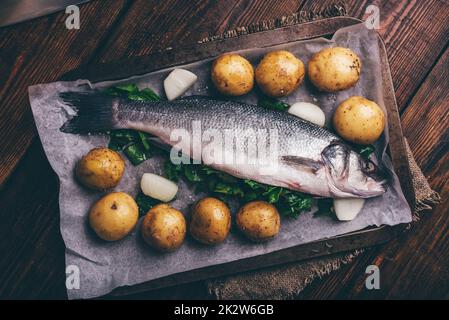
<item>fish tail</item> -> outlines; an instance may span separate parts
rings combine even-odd
[[[65,103],[78,113],[66,122],[64,124],[59,130],[66,133],[73,133],[82,134],[98,132],[102,132],[114,128],[114,114],[113,116],[114,97],[105,93],[92,91],[90,92],[66,92],[60,93],[60,96]]]

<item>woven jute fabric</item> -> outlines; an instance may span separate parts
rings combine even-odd
[[[343,265],[351,262],[365,250],[362,249],[304,261],[291,263],[265,269],[243,273],[207,281],[208,291],[218,299],[286,299],[293,298],[314,280],[322,277],[338,269]],[[318,19],[329,17],[346,15],[346,10],[343,3],[338,3],[325,8],[319,12],[298,12],[290,16],[258,22],[245,27],[241,27],[227,31],[222,34],[209,37],[199,41],[203,43],[231,37],[235,37],[240,35],[274,29]],[[406,141],[408,159],[413,179],[413,186],[415,197],[415,207],[411,208],[413,213],[413,221],[419,220],[420,214],[423,210],[427,210],[440,201],[439,195],[431,189],[425,176],[417,165],[409,146]]]

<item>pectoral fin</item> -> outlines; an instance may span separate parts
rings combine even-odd
[[[318,161],[308,158],[297,156],[281,156],[280,158],[281,162],[287,165],[296,167],[300,167],[311,171],[315,174],[319,169],[323,167],[324,163],[322,161]]]

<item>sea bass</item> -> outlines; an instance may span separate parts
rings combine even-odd
[[[98,92],[67,92],[60,94],[61,98],[77,112],[76,116],[66,122],[61,128],[61,132],[81,134],[100,132],[113,129],[133,129],[146,132],[154,136],[157,141],[184,155],[239,178],[250,179],[258,182],[324,197],[341,198],[350,197],[367,198],[380,195],[385,192],[384,184],[385,180],[380,176],[378,168],[370,161],[364,159],[347,144],[334,134],[318,126],[284,112],[265,109],[258,106],[232,101],[222,101],[207,97],[194,96],[172,101],[159,101],[151,102],[135,101]]]

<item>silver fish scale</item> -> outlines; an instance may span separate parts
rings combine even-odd
[[[182,128],[192,133],[192,121],[201,121],[201,130],[212,129],[221,131],[230,130],[237,136],[248,135],[248,130],[268,132],[268,130],[277,129],[279,154],[283,155],[298,156],[313,159],[319,159],[322,150],[332,142],[340,139],[328,131],[322,128],[284,112],[273,110],[268,110],[261,107],[230,101],[211,100],[202,98],[187,98],[179,100],[158,102],[119,101],[118,112],[116,116],[118,120],[118,127],[129,127],[130,123],[144,124],[147,132],[152,132],[156,129],[171,131]],[[247,143],[257,143],[257,135],[249,135]]]

